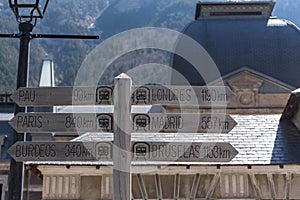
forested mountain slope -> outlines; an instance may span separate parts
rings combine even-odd
[[[78,69],[86,56],[90,51],[104,40],[120,32],[134,28],[149,26],[170,28],[179,31],[183,29],[186,24],[194,18],[195,5],[197,1],[193,0],[91,0],[87,1],[77,0],[50,0],[44,19],[39,21],[33,32],[38,33],[100,35],[102,39],[95,41],[72,40],[50,39],[35,39],[31,41],[30,74],[30,86],[37,86],[37,83],[43,58],[50,58],[54,60],[56,71],[56,81],[57,85],[72,85]],[[19,41],[16,39],[6,39],[0,38],[0,93],[6,92],[12,92],[15,88]],[[274,15],[291,20],[296,24],[300,25],[300,0],[277,0]],[[0,0],[0,33],[18,33],[18,27],[13,15],[8,6],[8,1],[4,0]]]

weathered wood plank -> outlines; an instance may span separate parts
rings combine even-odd
[[[133,148],[126,151],[131,160],[142,162],[154,161],[167,162],[227,162],[234,158],[238,152],[228,143],[216,143],[190,142],[192,143],[184,142],[143,142],[145,141],[138,142],[131,142]],[[41,141],[39,142],[17,142],[9,148],[8,152],[15,160],[20,162],[25,161],[112,161],[113,149],[116,143],[111,141],[95,142],[53,142]],[[118,149],[123,153],[124,153],[123,149]]]
[[[87,87],[81,86],[83,87],[50,87],[30,88],[24,87],[20,88],[13,93],[11,97],[14,102],[20,106],[44,106],[67,105],[108,105],[112,104],[112,100],[113,86],[91,86]]]
[[[227,133],[231,131],[238,123],[228,115],[220,114],[197,114],[175,113],[152,113],[150,114],[132,114],[133,124],[133,132],[169,132],[192,133]]]
[[[42,133],[61,132],[71,132],[75,133],[88,132],[112,132],[113,125],[113,115],[106,113],[101,114],[91,113],[19,113],[9,121],[9,124],[18,132]]]
[[[227,105],[228,98],[233,98],[234,94],[228,87],[220,86],[176,86],[172,85],[160,86],[148,86],[143,85],[143,86],[133,86],[132,103],[134,105],[142,105],[157,104],[172,105],[176,104],[181,105],[193,105],[206,106],[204,107],[211,106],[222,106]]]

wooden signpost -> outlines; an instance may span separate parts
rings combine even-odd
[[[131,143],[131,150],[128,152],[132,152],[132,160],[142,162],[152,161],[167,162],[228,162],[236,156],[238,152],[233,148],[231,144],[224,142],[220,142],[214,143],[210,142],[158,142],[136,141]],[[110,141],[96,142],[18,142],[9,148],[8,152],[17,162],[32,161],[109,161],[109,162],[113,161],[113,148],[114,142]]]
[[[221,86],[175,86],[144,86],[136,87],[138,86],[133,87],[132,102],[133,105],[144,105],[163,104],[168,105],[173,104],[188,105],[197,105],[200,107],[205,107],[214,105],[215,106],[219,105],[222,106],[227,105],[228,99],[233,97],[234,93],[227,87]]]
[[[112,161],[112,142],[100,142],[96,143],[88,142],[83,143],[81,142],[50,142],[43,141],[39,142],[18,142],[11,146],[8,150],[9,155],[13,158],[18,162],[31,161]]]
[[[131,199],[131,161],[187,162],[230,162],[238,153],[230,143],[180,142],[151,142],[145,141],[131,142],[131,132],[143,132],[218,133],[229,133],[237,124],[229,115],[219,114],[185,114],[179,113],[131,114],[131,105],[151,105],[155,104],[174,105],[196,105],[200,107],[226,106],[228,100],[235,94],[227,87],[171,86],[132,86],[131,78],[124,74],[116,77],[114,86],[76,87],[30,88],[20,88],[10,97],[20,106],[46,106],[69,105],[114,105],[114,114],[101,113],[18,113],[10,122],[11,126],[20,133],[25,132],[37,133],[50,132],[114,132],[113,142],[84,143],[76,142],[17,142],[7,151],[17,161],[113,161],[113,176],[114,200]]]
[[[237,123],[229,115],[219,114],[197,114],[175,113],[152,113],[150,114],[133,114],[133,132],[167,132],[171,133],[175,132],[186,133],[227,133],[231,131],[235,127]]]
[[[133,142],[133,160],[138,161],[149,161],[172,162],[228,162],[232,160],[238,153],[236,149],[230,144],[225,142],[219,142],[215,143],[211,142]]]
[[[202,107],[222,105],[226,105],[229,98],[233,97],[234,93],[227,87],[221,86],[208,86],[210,87],[202,86],[133,86],[132,88],[131,105],[146,105],[161,104],[170,105],[174,104],[191,105],[198,105]],[[11,95],[11,99],[20,106],[46,106],[69,105],[110,105],[114,103],[112,99],[114,86],[103,86],[87,87],[81,86],[83,87],[50,87],[28,88],[23,87],[18,89]]]
[[[132,199],[131,195],[132,191],[132,187],[131,162],[132,158],[131,153],[131,106],[130,97],[132,85],[132,80],[128,75],[124,74],[120,74],[119,76],[115,77],[114,82],[115,86],[113,95],[114,99],[114,122],[113,127],[114,131],[113,162],[113,198],[116,200],[128,200]]]
[[[106,113],[102,114],[88,113],[40,113],[19,113],[10,120],[9,123],[17,132],[46,133],[57,132],[70,132],[74,133],[79,132],[79,133],[88,132],[113,132],[113,126],[112,128],[113,120],[113,115]]]
[[[20,106],[45,106],[68,105],[108,105],[112,104],[112,100],[113,86],[96,86],[94,87],[48,87],[30,88],[26,88],[22,87],[17,90],[11,95],[11,99]]]
[[[70,132],[74,133],[81,132],[113,132],[113,114],[103,113],[46,113],[19,113],[10,120],[10,125],[18,132],[44,133],[59,132]],[[171,133],[175,132],[186,133],[229,133],[237,124],[229,115],[219,114],[192,114],[170,113],[160,113],[142,114],[138,114],[132,114],[131,131],[134,132],[167,132]]]

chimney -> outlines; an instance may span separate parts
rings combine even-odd
[[[54,70],[53,61],[49,59],[44,59],[43,62],[40,76],[39,87],[55,87]],[[52,139],[52,133],[31,133],[32,139],[32,141],[51,141]],[[35,112],[55,112],[55,110],[52,105],[47,107],[36,107],[32,110]]]
[[[282,114],[280,121],[288,121],[294,124],[294,125],[298,130],[300,133],[300,89],[297,89],[292,92],[285,108]]]
[[[55,87],[54,73],[54,69],[52,60],[48,59],[44,59],[43,61],[41,73],[40,78],[39,87]]]

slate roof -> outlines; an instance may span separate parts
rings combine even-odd
[[[228,18],[222,19],[201,19],[195,20],[188,24],[182,32],[197,41],[209,54],[220,71],[221,77],[234,71],[242,67],[246,67],[271,77],[297,88],[300,88],[300,80],[298,75],[300,71],[299,65],[300,59],[298,52],[300,52],[300,31],[298,27],[288,20],[272,17],[268,19],[255,19],[251,18],[237,19]],[[172,67],[181,73],[193,85],[206,85],[203,79],[190,63],[178,56],[174,56],[172,63]],[[219,78],[212,75],[213,77],[205,76],[212,79],[207,82],[211,82]],[[178,80],[173,79],[172,82],[179,85]],[[181,47],[179,39],[177,48]]]
[[[229,134],[205,134],[183,133],[179,134],[161,133],[142,133],[132,134],[132,141],[176,141],[181,142],[185,141],[212,142],[229,142],[239,153],[233,160],[227,163],[209,163],[201,162],[193,163],[181,162],[177,163],[157,162],[133,162],[133,165],[152,165],[177,164],[190,165],[222,164],[229,165],[255,165],[278,164],[300,164],[300,134],[291,122],[280,122],[280,115],[276,114],[277,115],[230,115],[235,119],[238,124]],[[73,140],[75,141],[89,142],[94,141],[108,141],[112,140],[112,134],[108,133],[87,133]],[[107,162],[32,162],[36,164],[73,165],[84,165],[107,164],[111,165],[113,163]]]

